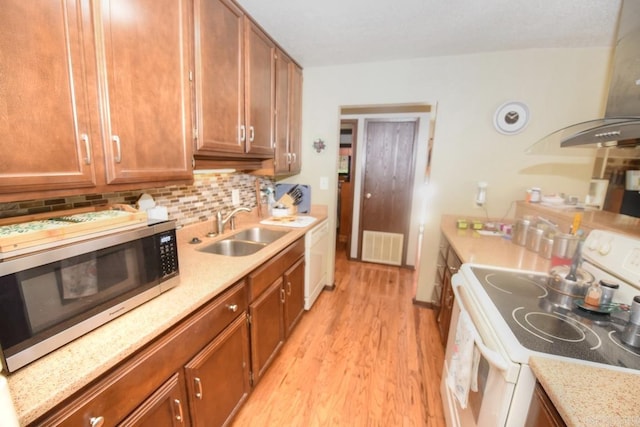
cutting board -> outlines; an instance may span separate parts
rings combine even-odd
[[[311,207],[311,190],[309,185],[297,184],[275,184],[275,200],[278,200],[285,194],[295,186],[298,185],[298,187],[302,193],[301,203],[297,206],[297,212],[301,214],[306,214],[310,213]]]
[[[315,217],[307,216],[287,216],[283,217],[273,217],[260,221],[261,224],[299,228],[305,227],[313,223],[316,219]]]
[[[18,250],[98,232],[141,224],[146,224],[147,218],[146,212],[140,212],[129,207],[124,208],[120,207],[116,208],[112,206],[108,208],[102,207],[103,210],[86,211],[78,213],[67,211],[63,213],[48,213],[49,218],[35,219],[29,216],[31,220],[4,225],[0,225],[0,253],[4,253]]]

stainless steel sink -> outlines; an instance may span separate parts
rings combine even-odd
[[[285,235],[289,231],[274,230],[265,228],[257,227],[247,229],[243,230],[229,237],[229,239],[241,240],[253,242],[266,243],[271,243],[276,240]]]
[[[288,231],[273,230],[259,227],[255,227],[243,230],[224,239],[210,244],[197,250],[204,252],[221,255],[237,257],[250,255],[265,247],[269,244],[284,236]]]
[[[228,256],[245,256],[253,254],[266,246],[266,243],[254,242],[242,240],[236,240],[232,238],[228,238],[211,244],[197,250],[204,252]]]

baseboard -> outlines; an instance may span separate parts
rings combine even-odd
[[[323,289],[326,291],[334,291],[336,288],[335,282],[331,285],[325,285]]]
[[[412,298],[412,303],[417,306],[433,310],[438,308],[434,305],[433,302],[420,301],[415,299],[416,298]]]

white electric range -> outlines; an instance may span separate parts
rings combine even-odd
[[[548,274],[464,263],[452,280],[455,296],[455,300],[446,352],[441,390],[445,407],[445,414],[448,426],[524,426],[535,385],[535,378],[528,365],[529,357],[537,354],[589,365],[636,373],[640,371],[640,349],[626,344],[628,336],[640,333],[640,327],[629,323],[629,306],[634,296],[640,295],[640,239],[595,229],[588,236],[584,245],[582,267],[594,275],[595,280],[606,280],[620,285],[613,299],[614,304],[606,310],[592,310],[581,304],[579,299],[568,299],[547,286]],[[471,353],[466,356],[461,350],[466,335],[473,341]],[[471,360],[471,368],[460,370],[461,362]]]

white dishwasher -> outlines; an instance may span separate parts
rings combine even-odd
[[[326,219],[305,234],[305,290],[304,294],[305,300],[304,310],[309,310],[327,283],[328,272],[327,271],[328,266],[329,240],[329,224],[327,219]]]

